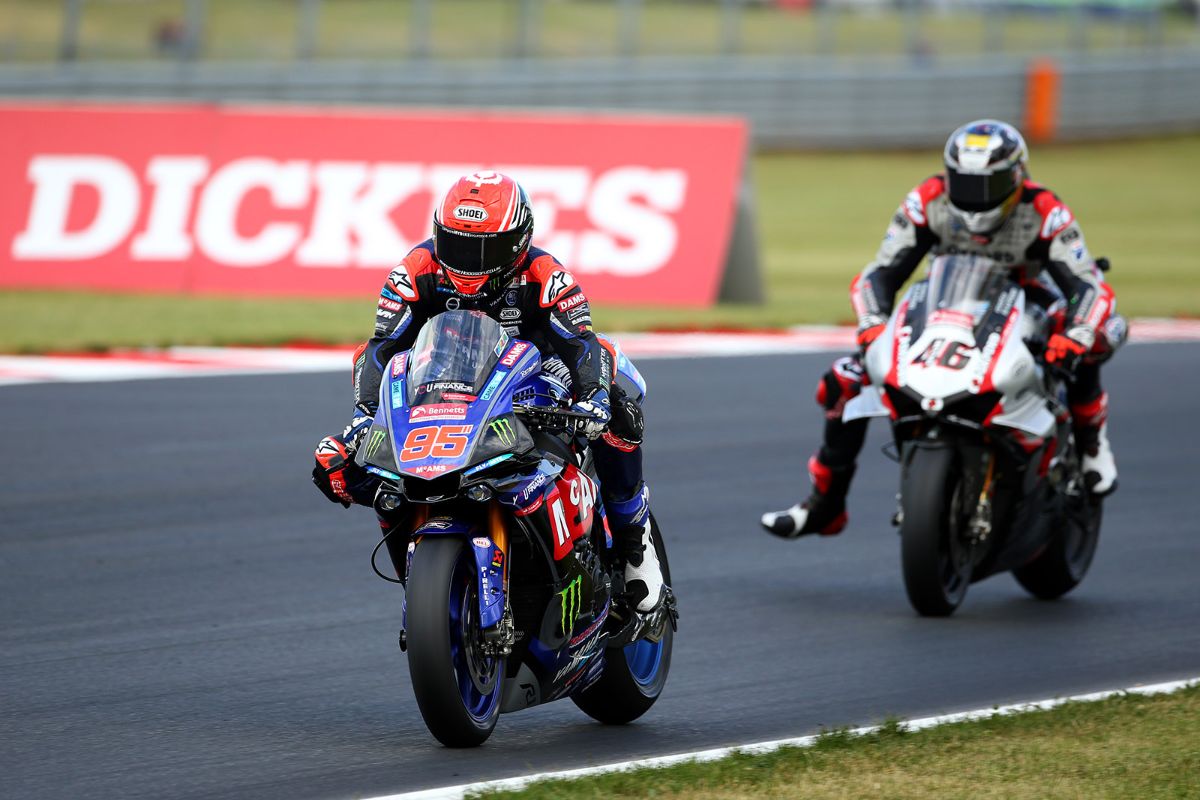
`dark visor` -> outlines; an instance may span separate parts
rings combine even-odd
[[[435,254],[439,262],[453,271],[466,275],[490,275],[512,265],[517,258],[524,231],[520,228],[510,231],[495,233],[477,233],[463,232],[448,228],[439,223],[435,223]]]
[[[947,172],[950,202],[958,209],[969,212],[980,212],[994,209],[1011,196],[1016,189],[1016,170],[1010,168],[1001,170],[989,175],[962,173],[948,167]]]

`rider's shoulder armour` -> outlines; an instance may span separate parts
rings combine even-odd
[[[573,276],[551,254],[536,248],[530,248],[528,265],[525,270],[530,283],[539,286],[539,305],[544,308],[550,307],[561,297],[578,285]]]
[[[397,267],[393,269],[385,285],[385,294],[390,292],[398,296],[398,299],[410,304],[418,301],[422,294],[423,284],[428,284],[431,280],[436,283],[439,272],[438,264],[433,256],[431,241],[426,241],[414,247]]]
[[[927,210],[930,202],[944,193],[945,189],[944,177],[940,174],[928,178],[912,190],[906,197],[904,204],[904,214],[916,225],[925,227],[928,223],[928,214]]]
[[[1069,208],[1051,191],[1037,185],[1033,184],[1034,191],[1031,204],[1041,220],[1039,232],[1039,238],[1043,240],[1051,240],[1064,229],[1071,224],[1074,218]]]

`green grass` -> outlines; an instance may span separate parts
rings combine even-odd
[[[762,155],[752,161],[768,302],[762,306],[721,306],[706,310],[640,308],[611,306],[596,308],[595,319],[601,330],[724,326],[763,327],[853,321],[846,292],[851,278],[872,256],[891,215],[910,187],[940,167],[938,150],[877,154],[806,153]],[[1035,178],[1055,188],[1078,216],[1093,254],[1110,256],[1114,265],[1109,277],[1118,295],[1120,310],[1131,316],[1200,316],[1200,196],[1191,177],[1200,172],[1200,135],[1158,140],[1035,148],[1031,164]],[[284,299],[265,300],[121,295],[99,293],[7,292],[0,294],[0,352],[89,349],[126,345],[276,343],[298,340],[352,342],[369,336],[375,299],[327,301]]]
[[[1090,49],[1200,43],[1196,24],[1181,14],[1167,12],[1160,27],[1152,26],[1150,17],[1088,16],[1071,11],[1031,13],[1013,10],[1002,16],[981,14],[974,10],[928,11],[909,17],[886,11],[833,10],[816,13],[796,12],[767,3],[748,5],[738,23],[738,52],[761,54],[807,53],[868,54],[917,52],[923,55],[971,54],[996,49],[1018,52],[1055,52],[1082,45]],[[295,58],[299,17],[297,0],[207,0],[201,58],[276,60]],[[414,4],[400,0],[323,0],[318,18],[317,58],[404,58],[414,53]],[[419,40],[434,58],[501,57],[514,53],[521,0],[435,0],[428,35]],[[89,59],[135,59],[155,57],[154,32],[165,22],[185,19],[185,0],[86,0],[83,5],[79,57]],[[621,4],[610,0],[541,0],[534,4],[537,21],[530,27],[533,52],[548,57],[612,56],[619,51],[624,20]],[[688,55],[716,53],[726,47],[727,20],[720,3],[688,0],[647,0],[636,19],[634,52],[644,55]],[[0,60],[35,61],[55,59],[63,20],[62,0],[0,0]]]
[[[814,747],[786,749],[764,756],[739,755],[715,762],[536,784],[521,792],[488,793],[484,797],[529,800],[652,798],[659,800],[768,798],[818,800],[848,798],[889,798],[896,799],[957,798],[1021,800],[1075,799],[1142,800],[1149,798],[1194,798],[1200,796],[1200,686],[1172,694],[1148,697],[1128,695],[1091,703],[1072,703],[1057,708],[909,732],[893,721],[876,734],[857,737],[838,732],[821,737]]]

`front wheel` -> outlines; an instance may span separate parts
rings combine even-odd
[[[1088,571],[1097,547],[1102,517],[1102,500],[1083,495],[1066,498],[1066,508],[1060,531],[1040,554],[1029,562],[1013,570],[1014,576],[1020,585],[1037,598],[1047,600],[1057,599],[1079,584]]]
[[[479,618],[479,603],[473,556],[463,541],[449,537],[424,538],[415,549],[408,585],[407,604],[408,651],[410,674],[419,709],[430,732],[447,747],[471,747],[480,745],[490,736],[499,715],[504,669],[504,658],[484,656]]]
[[[902,491],[901,557],[905,587],[911,606],[923,616],[948,616],[956,610],[966,595],[973,566],[973,550],[962,535],[962,482],[955,451],[947,447],[916,447],[907,466]]]
[[[574,703],[593,719],[606,724],[626,724],[642,716],[653,706],[665,686],[670,667],[673,647],[673,627],[668,621],[664,625],[662,637],[656,642],[640,639],[620,648],[611,648],[604,653],[606,662],[600,677],[585,690],[571,696]],[[651,516],[652,538],[667,585],[671,586],[671,576],[664,543],[656,521]]]

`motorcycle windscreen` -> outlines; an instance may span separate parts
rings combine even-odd
[[[475,401],[510,339],[498,322],[481,312],[460,309],[443,313],[433,318],[422,328],[412,349],[407,368],[406,400],[410,407],[434,403]]]
[[[1010,281],[1007,271],[993,260],[973,255],[954,255],[937,257],[929,267],[925,326],[947,324],[956,325],[974,331],[984,319],[995,298],[1007,287]]]

